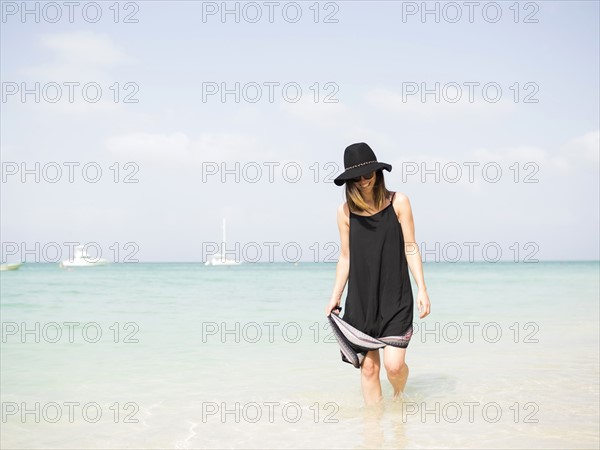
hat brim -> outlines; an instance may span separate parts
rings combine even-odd
[[[367,174],[374,170],[376,171],[382,169],[384,169],[391,173],[392,165],[382,162],[374,162],[369,164],[351,169],[348,169],[334,179],[334,183],[338,186],[341,186],[347,181],[358,176]]]

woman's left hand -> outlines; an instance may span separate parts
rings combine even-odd
[[[418,293],[417,298],[418,309],[420,314],[419,316],[421,319],[430,314],[430,303],[427,291],[419,289]]]

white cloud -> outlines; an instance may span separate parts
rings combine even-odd
[[[134,59],[124,53],[112,40],[108,35],[87,31],[76,31],[43,35],[40,41],[40,45],[51,52],[52,58],[49,62],[35,66],[25,68],[20,71],[24,74],[39,81],[50,80],[58,82],[67,81],[99,81],[108,79],[110,70],[115,67],[134,62]]]
[[[42,37],[41,42],[43,46],[55,52],[60,59],[66,62],[99,66],[111,66],[126,62],[127,59],[123,52],[114,45],[108,35],[99,34],[89,31],[77,31],[69,33],[58,33]]]
[[[108,139],[107,144],[108,151],[114,155],[129,159],[136,161],[143,161],[157,164],[173,162],[178,163],[187,163],[191,158],[190,145],[191,141],[189,137],[182,132],[168,134],[134,133],[113,137]]]
[[[198,166],[205,162],[238,161],[248,161],[264,154],[259,152],[255,137],[237,134],[215,133],[204,133],[194,140],[181,131],[167,134],[141,132],[117,136],[108,139],[106,146],[110,153],[119,158],[143,162],[159,166],[181,167]]]
[[[2,159],[6,161],[7,158],[12,158],[16,156],[17,154],[17,150],[15,145],[4,144],[0,144],[0,155]]]
[[[315,126],[326,129],[342,127],[351,127],[358,124],[360,120],[359,116],[352,110],[342,102],[332,103],[315,102],[311,95],[303,96],[297,103],[285,103],[283,109],[291,115]]]
[[[570,140],[562,147],[562,154],[568,165],[571,166],[581,163],[582,164],[593,164],[598,165],[600,162],[600,130],[596,130]]]
[[[539,147],[523,145],[523,146],[504,147],[494,151],[487,148],[478,148],[473,151],[473,155],[476,161],[484,162],[497,162],[508,168],[512,164],[516,162],[522,165],[526,163],[531,162],[547,168],[555,168],[563,171],[566,167],[564,159],[559,156],[553,156],[547,151]]]
[[[572,176],[573,171],[598,163],[599,139],[598,130],[570,140],[555,154],[539,147],[526,145],[506,147],[495,149],[480,147],[472,150],[470,156],[452,159],[442,156],[422,154],[403,154],[402,158],[388,161],[392,165],[398,179],[410,183],[423,183],[423,176],[426,182],[433,182],[435,176],[431,173],[425,175],[428,171],[438,173],[442,182],[446,182],[456,176],[455,166],[459,166],[462,171],[459,181],[453,184],[461,186],[474,193],[484,193],[484,186],[488,184],[482,176],[482,167],[487,163],[497,163],[502,171],[501,180],[512,180],[517,169],[513,164],[518,163],[518,175],[520,179],[539,180],[552,171],[565,176]],[[480,164],[474,167],[474,181],[469,180],[469,167],[465,164],[470,162]],[[526,163],[533,163],[537,166],[525,166]],[[398,172],[402,173],[405,178],[401,178]],[[490,172],[489,176],[495,176],[494,172]]]
[[[457,113],[466,113],[479,114],[485,111],[486,113],[495,112],[506,112],[515,109],[515,103],[510,100],[505,99],[505,95],[498,101],[494,103],[485,100],[477,93],[472,102],[469,101],[467,87],[463,87],[462,94],[459,100],[453,103],[440,96],[440,101],[436,103],[433,95],[428,95],[425,102],[421,101],[421,96],[418,94],[406,96],[406,100],[404,100],[401,92],[385,89],[375,89],[368,91],[365,95],[365,99],[367,103],[383,111],[412,116],[430,117],[440,115],[454,115]],[[454,91],[448,91],[447,98],[452,99],[455,95]]]
[[[486,182],[480,175],[482,163],[475,158],[454,159],[441,156],[422,154],[408,154],[404,153],[401,158],[387,160],[392,166],[392,176],[401,183],[411,184],[432,183],[438,182],[450,186],[460,186],[466,190],[478,194],[483,192],[483,187]],[[464,163],[473,161],[480,162],[480,165],[473,169],[475,176],[470,181],[469,166]]]
[[[369,142],[375,150],[379,148],[392,148],[396,142],[376,127],[374,128],[368,125],[369,121],[368,113],[361,109],[355,109],[342,102],[330,103],[314,102],[312,97],[302,98],[299,102],[285,105],[283,110],[296,119],[298,119],[322,131],[326,131],[328,137],[334,141],[340,142],[340,149],[332,155],[342,161],[343,148],[354,142]]]
[[[518,162],[522,163],[531,162],[538,164],[540,168],[554,170],[564,173],[568,173],[583,167],[588,167],[592,164],[597,166],[599,162],[599,141],[600,132],[597,130],[571,139],[561,146],[557,152],[551,153],[550,151],[534,146],[517,146],[504,148],[493,151],[486,148],[479,148],[474,150],[473,154],[479,161],[495,161],[509,165],[514,162]]]
[[[128,56],[115,44],[110,36],[90,31],[76,31],[42,35],[38,43],[49,56],[42,62],[36,65],[22,68],[18,71],[30,80],[19,83],[19,91],[31,90],[37,87],[39,95],[43,99],[39,103],[32,101],[24,102],[25,107],[39,110],[43,113],[57,113],[76,114],[100,112],[112,112],[123,107],[124,96],[131,95],[131,99],[139,99],[140,95],[135,85],[127,85],[115,71],[126,65],[134,63],[135,59]],[[115,92],[119,93],[119,100],[115,101]],[[80,84],[74,85],[65,84],[70,82]],[[117,88],[114,82],[120,82]],[[53,101],[45,101],[46,97]],[[20,96],[19,92],[14,97]]]
[[[56,114],[68,114],[72,115],[87,114],[97,114],[104,115],[107,113],[114,113],[118,111],[126,111],[128,105],[121,102],[117,103],[111,99],[114,92],[108,91],[107,86],[99,86],[102,90],[98,101],[93,102],[85,100],[82,94],[81,86],[75,90],[74,100],[71,104],[69,100],[68,88],[61,86],[61,90],[59,96],[59,100],[53,103],[44,100],[47,96],[54,99],[57,91],[53,86],[51,91],[49,90],[45,91],[42,83],[39,88],[41,101],[37,102],[33,101],[33,96],[29,95],[26,102],[17,104],[17,107],[26,109],[31,112],[40,113],[39,117],[43,120],[48,121],[48,118]],[[15,98],[19,99],[20,93],[16,93]],[[94,89],[89,92],[97,92]],[[48,95],[44,92],[50,92]]]

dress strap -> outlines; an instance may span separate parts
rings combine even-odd
[[[393,195],[392,195],[390,203],[393,204],[394,199],[396,192],[393,192]]]

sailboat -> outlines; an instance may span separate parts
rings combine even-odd
[[[228,266],[233,265],[237,265],[241,264],[241,261],[236,261],[232,259],[228,259],[225,254],[218,253],[210,256],[212,257],[205,262],[205,266],[220,266],[224,265]],[[226,249],[226,221],[224,217],[222,220],[222,244],[221,248],[222,250]]]

